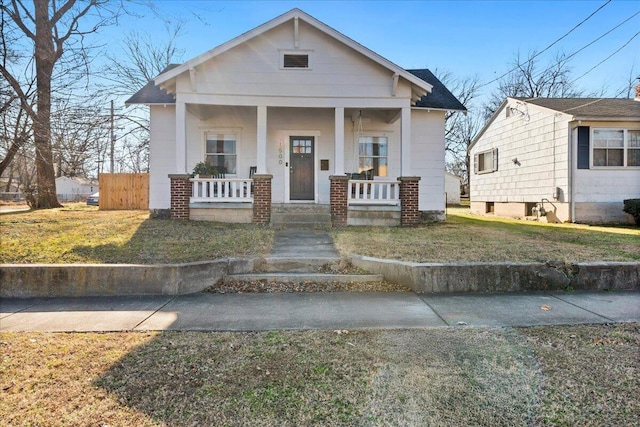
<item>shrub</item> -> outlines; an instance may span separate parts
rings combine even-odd
[[[635,221],[636,225],[640,225],[640,199],[628,199],[624,201],[624,205],[623,210],[624,212],[633,216]]]

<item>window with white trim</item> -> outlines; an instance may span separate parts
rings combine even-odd
[[[379,137],[375,136],[361,136],[359,139],[359,163],[358,172],[365,175],[366,179],[372,179],[374,176],[383,177],[388,177],[388,138],[383,136]]]
[[[592,163],[593,167],[636,167],[640,166],[640,130],[612,129],[598,128],[600,129],[593,129],[592,142]]]
[[[311,59],[311,51],[303,51],[295,50],[293,51],[280,51],[280,68],[290,70],[309,70],[312,68]]]
[[[236,174],[236,145],[237,139],[235,134],[231,133],[225,133],[207,132],[205,139],[205,157],[207,162],[216,167],[225,174]]]
[[[477,174],[481,174],[494,172],[498,170],[498,148],[493,148],[495,149],[488,150],[475,154],[474,159],[474,172]]]

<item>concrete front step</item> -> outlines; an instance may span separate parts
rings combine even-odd
[[[272,206],[271,219],[271,225],[278,228],[314,229],[315,228],[326,228],[331,226],[330,205],[306,204],[277,204]]]
[[[314,257],[310,258],[300,257],[268,257],[253,265],[256,272],[274,273],[273,272],[285,273],[289,272],[304,273],[315,273],[319,271],[324,267],[331,264],[339,262],[341,258],[333,257]]]
[[[346,283],[355,283],[380,282],[384,280],[383,276],[378,274],[357,275],[347,274],[331,274],[309,273],[254,273],[252,274],[244,274],[226,275],[223,281],[225,285],[233,284],[234,282],[255,281],[265,280],[269,282],[271,281],[285,283],[298,283],[302,282],[325,283],[331,283],[335,282]]]

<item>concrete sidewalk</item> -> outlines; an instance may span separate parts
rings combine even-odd
[[[413,328],[459,326],[525,326],[623,322],[640,321],[640,292],[574,292],[444,295],[419,295],[409,292],[377,293],[355,293],[340,293],[211,294],[201,293],[181,296],[99,297],[42,299],[0,299],[0,331],[39,331],[43,332],[165,330],[236,331],[288,330],[322,329]]]

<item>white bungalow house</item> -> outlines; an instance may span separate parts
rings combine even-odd
[[[55,179],[56,185],[56,191],[58,199],[64,201],[81,200],[98,191],[99,186],[98,181],[80,177],[70,177],[62,176]]]
[[[450,205],[455,205],[460,204],[461,200],[461,192],[462,178],[456,175],[449,172],[445,172],[445,185],[446,203]]]
[[[172,65],[128,100],[126,104],[145,104],[150,106],[151,123],[149,208],[153,211],[169,210],[172,218],[208,219],[233,222],[270,223],[273,206],[283,207],[310,204],[326,207],[334,225],[376,223],[393,225],[416,223],[424,214],[443,219],[445,209],[444,146],[445,112],[454,110],[465,111],[464,107],[429,70],[405,70],[300,10],[294,9],[181,65]],[[210,177],[190,176],[197,164],[205,161],[214,166],[217,173]]]
[[[553,222],[602,223],[633,223],[633,218],[623,212],[623,200],[640,197],[640,85],[636,90],[636,99],[544,98],[525,99],[521,98],[507,98],[471,143],[469,150],[473,165],[470,188],[471,213],[513,217],[535,216]]]

